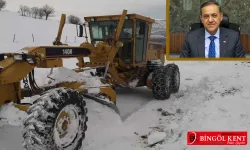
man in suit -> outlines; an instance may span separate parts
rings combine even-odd
[[[245,57],[245,53],[241,44],[240,40],[240,36],[238,32],[225,28],[219,26],[223,18],[223,14],[221,8],[217,2],[213,1],[209,1],[202,4],[200,8],[200,18],[204,27],[187,33],[185,39],[180,56],[181,57],[204,58],[220,58]]]

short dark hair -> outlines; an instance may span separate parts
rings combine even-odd
[[[209,5],[213,4],[217,6],[218,6],[220,14],[221,12],[222,14],[222,9],[218,2],[214,0],[209,0],[211,1],[204,2],[200,7],[200,15],[202,15],[202,8]]]

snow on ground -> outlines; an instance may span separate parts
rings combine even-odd
[[[27,114],[25,113],[27,112],[20,111],[18,108],[14,107],[13,108],[13,103],[10,103],[6,105],[2,107],[1,106],[0,113],[0,118],[7,123],[14,126],[20,126],[22,122],[22,120],[24,120]],[[1,126],[1,122],[0,124],[0,126]],[[2,125],[5,125],[3,124],[2,124]],[[2,122],[3,123],[5,122]]]
[[[87,74],[86,72],[78,73],[70,69],[64,67],[60,67],[60,68],[55,69],[46,81],[47,84],[45,85],[49,85],[52,86],[58,83],[65,82],[84,82],[84,85],[80,87],[85,88],[94,88],[104,86],[109,86],[108,84],[104,84],[101,82],[99,77],[94,77],[90,75],[89,70]]]
[[[159,149],[163,150],[168,149],[185,150],[183,149],[198,150],[209,149],[222,150],[249,149],[249,146],[232,147],[220,147],[216,148],[212,146],[200,146],[190,147],[186,146],[186,132],[190,130],[201,131],[199,130],[212,131],[218,130],[228,131],[239,130],[250,131],[250,122],[249,118],[250,112],[248,108],[250,105],[250,86],[247,81],[250,63],[232,62],[178,62],[181,74],[181,85],[179,93],[173,94],[169,100],[161,101],[153,100],[135,113],[134,113],[121,123],[121,121],[114,113],[106,114],[109,109],[101,109],[105,107],[89,101],[88,107],[92,108],[89,115],[90,120],[88,124],[89,126],[87,133],[86,138],[83,142],[84,146],[81,150],[116,149],[129,149],[136,150],[147,149],[154,150]],[[151,134],[156,135],[152,132],[165,132],[166,134],[164,141],[151,148],[148,145],[147,135]],[[12,128],[8,126],[4,126],[0,128],[0,132],[8,132],[12,133]],[[0,143],[3,147],[12,145],[6,140],[0,141]],[[14,141],[21,141],[21,137],[14,136],[10,138]],[[135,95],[134,100],[143,96],[143,91],[141,96]],[[164,110],[164,115],[161,114]]]
[[[15,52],[19,50],[24,47],[26,47],[38,45],[52,45],[52,42],[55,40],[57,33],[59,25],[59,21],[47,20],[47,21],[39,19],[36,19],[28,17],[23,17],[16,13],[12,12],[5,11],[1,11],[0,15],[1,21],[1,26],[0,30],[1,34],[0,36],[1,44],[1,52]],[[71,45],[78,45],[80,41],[81,42],[86,40],[85,39],[76,37],[76,28],[74,25],[66,24],[63,31],[62,35],[62,39],[61,39],[63,43],[67,43]],[[33,43],[32,33],[34,37],[34,41]],[[15,36],[15,41],[14,38],[14,34]]]
[[[140,135],[145,134],[149,131],[149,127],[155,127],[151,130],[161,130],[167,132],[167,138],[160,147],[171,149],[187,149],[186,143],[186,132],[190,130],[203,130],[207,131],[220,130],[239,130],[250,131],[250,123],[249,116],[250,112],[248,108],[250,104],[249,87],[250,85],[246,82],[248,77],[248,72],[246,69],[250,68],[250,63],[220,62],[178,62],[182,76],[181,79],[181,87],[179,93],[172,96],[170,100],[164,101],[152,101],[146,106],[126,120],[126,125],[135,127]],[[166,117],[161,115],[161,112],[156,111],[159,107],[167,111],[171,114]],[[206,149],[210,149],[207,147],[189,147],[188,149]],[[249,146],[245,147],[243,146],[238,149],[249,149]],[[131,123],[137,120],[136,125]],[[230,149],[237,149],[235,146]],[[146,124],[146,126],[142,126],[141,124]],[[215,147],[209,148],[212,149],[216,149]],[[140,125],[140,129],[136,127]]]
[[[151,90],[146,88],[130,89],[118,89],[117,94],[117,105],[122,113],[121,118],[112,110],[104,106],[90,100],[86,100],[89,111],[89,117],[88,128],[82,150],[164,150],[168,149],[173,150],[244,150],[250,149],[250,145],[244,146],[217,147],[209,146],[186,146],[186,135],[187,131],[194,130],[196,131],[205,130],[213,131],[218,130],[239,130],[250,131],[250,112],[249,108],[250,104],[250,84],[248,83],[250,62],[176,62],[180,68],[181,78],[180,92],[171,95],[170,99],[163,101],[153,100]],[[26,46],[30,46],[37,44],[51,44],[56,35],[58,24],[57,22],[36,20],[29,18],[22,18],[14,13],[6,12],[1,12],[0,17],[7,21],[1,21],[0,36],[0,52],[11,52],[16,51]],[[16,109],[10,104],[0,108],[0,126],[0,150],[22,150],[21,123],[26,113]],[[44,70],[36,69],[36,78],[40,86],[48,83],[45,76],[49,73],[49,69]],[[68,29],[62,34],[74,37],[75,28],[68,25]],[[75,60],[65,60],[66,67],[72,69],[75,65]],[[12,43],[12,38],[14,33],[22,35],[22,39],[18,37],[17,42]],[[33,44],[29,38],[36,31],[36,40]],[[161,140],[165,139],[152,147],[148,145],[156,140]],[[17,23],[18,28],[14,28]],[[67,79],[72,79],[64,75]],[[30,99],[25,100],[30,102]]]

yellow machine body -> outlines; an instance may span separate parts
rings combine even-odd
[[[25,96],[25,90],[21,86],[21,81],[25,79],[29,75],[31,76],[35,68],[50,68],[63,67],[62,60],[68,58],[75,58],[79,61],[76,65],[79,67],[73,70],[79,72],[83,71],[85,67],[99,67],[104,70],[105,77],[104,82],[115,86],[117,85],[128,86],[129,82],[138,77],[138,69],[143,72],[148,61],[159,59],[163,64],[165,59],[165,45],[154,42],[150,42],[150,36],[152,25],[156,20],[136,14],[127,14],[127,10],[124,10],[121,15],[97,16],[92,16],[84,18],[89,27],[90,37],[91,42],[86,41],[77,46],[70,46],[66,44],[62,44],[60,41],[65,21],[66,15],[62,14],[57,36],[55,41],[53,42],[54,46],[48,46],[26,47],[16,53],[6,53],[0,54],[0,106],[7,102],[13,101],[16,106],[22,110],[27,110],[28,106],[20,104],[20,102]],[[112,102],[116,103],[116,97],[115,92],[112,86],[108,86],[106,87],[100,87],[100,92],[108,97]],[[85,83],[77,82],[72,83],[58,83],[55,87],[66,87],[76,89],[82,92],[86,92],[88,90],[80,88]],[[98,39],[94,36],[98,36],[96,31],[98,30],[103,33],[108,32],[109,28],[108,27],[113,24],[113,28],[109,31],[113,32],[112,36],[103,37],[102,39]],[[151,86],[146,84],[146,75],[137,86]],[[128,29],[130,35],[123,39],[121,35]],[[41,91],[37,88],[33,88],[32,95],[39,94]],[[88,58],[90,60],[86,63],[84,58]],[[30,84],[35,84],[33,80]]]

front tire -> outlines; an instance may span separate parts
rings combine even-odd
[[[169,72],[163,67],[161,67],[154,71],[153,70],[152,79],[152,90],[154,98],[158,100],[164,100],[169,98],[171,93],[170,88],[170,72]]]
[[[65,150],[79,150],[82,145],[82,141],[85,137],[85,133],[87,129],[87,125],[86,124],[88,119],[86,115],[87,113],[87,108],[85,108],[86,104],[83,96],[79,92],[72,89],[64,88],[55,88],[57,89],[52,89],[42,94],[27,111],[28,115],[27,119],[23,122],[24,128],[23,136],[24,140],[23,145],[27,150]]]

